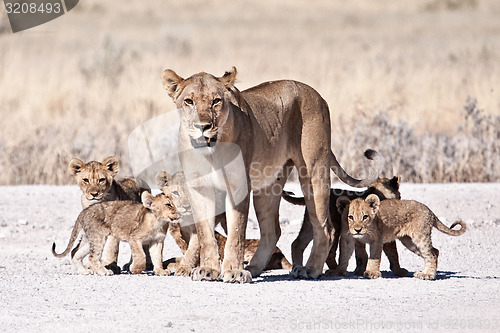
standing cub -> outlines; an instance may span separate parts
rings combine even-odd
[[[422,272],[416,272],[414,276],[421,279],[432,280],[436,277],[438,255],[439,251],[433,247],[431,239],[432,227],[436,227],[440,231],[449,235],[457,236],[463,234],[466,229],[465,223],[461,221],[456,222],[449,228],[442,223],[428,207],[421,203],[411,200],[386,200],[381,202],[378,196],[371,194],[364,200],[360,198],[350,201],[347,197],[343,196],[337,199],[337,208],[342,215],[343,230],[341,241],[346,250],[342,252],[339,261],[339,270],[346,272],[349,260],[354,249],[355,242],[369,243],[370,247],[370,255],[364,277],[373,279],[380,277],[380,261],[383,244],[398,239],[410,250],[425,259],[425,265]],[[461,230],[451,230],[455,225],[461,225]]]
[[[142,245],[149,245],[149,249],[154,268],[155,275],[169,275],[170,271],[163,269],[162,259],[163,243],[168,229],[169,221],[179,219],[171,197],[162,193],[156,196],[144,191],[141,204],[130,201],[111,201],[93,204],[81,212],[77,219],[68,244],[63,253],[59,254],[54,251],[57,244],[53,243],[52,250],[53,255],[57,257],[64,257],[69,253],[80,231],[84,230],[90,246],[89,253],[90,270],[81,265],[81,261],[74,262],[79,273],[96,273],[100,275],[112,275],[113,271],[106,268],[101,261],[102,252],[107,238],[111,236],[119,240],[129,241],[133,262],[129,270],[134,274],[138,274],[146,269],[146,257]],[[79,250],[77,246],[72,252]]]

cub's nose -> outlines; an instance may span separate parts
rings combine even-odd
[[[93,198],[96,198],[98,196],[98,192],[92,192],[90,193]]]
[[[362,230],[362,228],[356,229],[356,228],[353,230],[357,231],[355,232],[359,234]]]

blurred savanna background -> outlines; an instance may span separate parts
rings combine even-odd
[[[176,109],[163,88],[160,79],[162,71],[168,67],[184,77],[203,71],[219,76],[234,65],[239,71],[237,87],[242,90],[267,80],[292,79],[307,83],[319,91],[330,107],[332,123],[332,148],[340,163],[353,175],[362,175],[364,170],[363,151],[369,147],[378,150],[385,159],[384,176],[400,175],[405,182],[500,182],[500,2],[495,0],[363,0],[341,1],[337,0],[159,1],[85,0],[59,19],[14,35],[10,30],[4,7],[0,5],[0,184],[72,184],[66,163],[74,156],[86,161],[103,159],[112,154],[120,158],[122,176],[131,174],[127,141],[131,132],[146,121]]]

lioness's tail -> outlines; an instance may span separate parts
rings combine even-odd
[[[460,221],[454,222],[449,228],[445,225],[436,217],[435,216],[433,225],[440,231],[446,234],[454,236],[458,236],[463,234],[466,230],[466,225],[464,222]],[[456,230],[452,230],[456,225],[460,225],[461,229]]]
[[[286,191],[283,191],[282,194],[282,198],[286,200],[288,202],[295,205],[302,205],[302,206],[306,205],[304,197],[297,197],[291,196],[295,194],[294,193]]]
[[[52,253],[55,257],[60,258],[61,258],[67,255],[70,251],[74,243],[77,238],[81,228],[81,226],[80,219],[82,215],[81,213],[76,221],[71,234],[69,242],[66,248],[62,253],[58,254],[55,250],[56,246],[55,242],[53,243],[52,248]]]
[[[364,156],[369,160],[373,161],[373,165],[369,169],[369,175],[364,179],[359,180],[352,177],[341,167],[334,154],[330,150],[330,167],[333,172],[345,183],[351,186],[356,187],[367,187],[374,183],[378,178],[380,173],[383,160],[381,155],[375,150],[369,149],[365,151]]]

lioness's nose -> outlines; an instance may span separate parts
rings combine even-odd
[[[212,125],[209,123],[201,123],[199,124],[195,124],[194,127],[198,129],[203,133],[206,131],[211,129]]]

